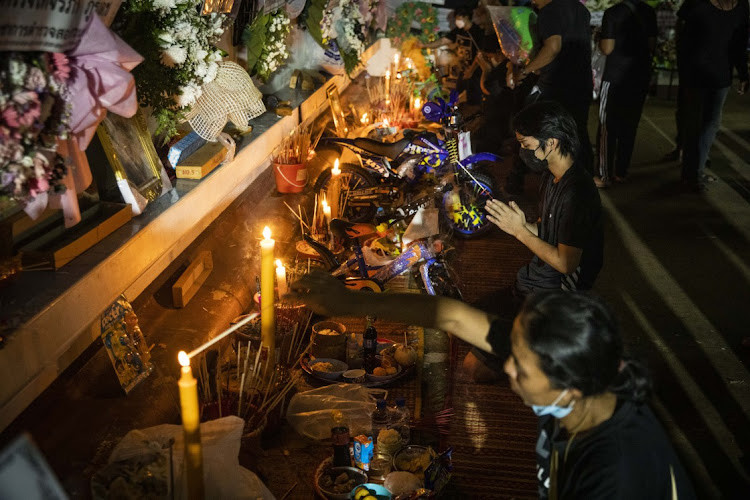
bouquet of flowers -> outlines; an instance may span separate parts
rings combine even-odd
[[[65,186],[60,182],[68,171],[63,158],[56,153],[56,138],[67,138],[70,107],[67,97],[66,83],[70,77],[70,68],[67,57],[61,53],[23,52],[5,52],[0,60],[0,201],[15,200],[27,203],[41,193],[65,191]]]
[[[201,86],[214,80],[218,69],[217,63],[225,54],[214,46],[224,32],[226,16],[214,13],[204,17],[199,14],[199,0],[128,0],[120,10],[113,26],[114,30],[146,60],[133,71],[136,81],[140,105],[151,106],[158,124],[157,133],[165,133],[165,142],[177,133],[177,124],[184,120],[185,114],[201,95]]]
[[[270,76],[289,56],[286,41],[291,29],[290,20],[284,9],[279,9],[273,12],[264,14],[260,13],[252,23],[245,30],[243,34],[243,41],[247,47],[247,70],[252,75],[258,76],[264,83]]]
[[[323,0],[312,0],[307,8],[306,24],[311,35],[326,50],[338,50],[344,63],[345,70],[349,73],[354,70],[359,63],[361,55],[365,49],[366,32],[367,26],[363,17],[357,0],[331,0],[327,3]]]
[[[431,42],[437,39],[439,29],[438,22],[438,14],[436,8],[425,2],[404,2],[396,9],[394,17],[389,20],[387,30],[387,36],[392,39],[397,46],[412,35],[412,28],[415,24],[419,26],[418,33],[413,33],[424,43]]]
[[[363,18],[358,4],[353,0],[341,0],[339,7],[340,11],[336,24],[336,31],[337,33],[336,42],[338,46],[347,72],[351,72],[359,64],[360,58],[365,49],[366,31],[366,25]]]

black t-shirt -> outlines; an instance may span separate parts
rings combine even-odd
[[[539,498],[543,500],[549,498],[550,482],[554,483],[560,500],[589,500],[593,499],[612,500],[694,500],[696,496],[689,479],[672,447],[670,440],[648,406],[618,399],[617,407],[612,417],[589,432],[577,434],[571,438],[565,431],[558,428],[558,420],[550,416],[540,417],[539,422],[539,435],[536,448]],[[555,475],[557,480],[550,480],[550,468],[553,446],[557,454],[559,467]],[[672,495],[673,477],[677,496]]]
[[[540,42],[554,35],[561,35],[561,50],[553,61],[542,69],[538,84],[543,94],[552,95],[562,92],[569,93],[571,98],[590,101],[593,90],[593,83],[591,67],[591,41],[590,12],[577,0],[553,0],[540,10],[536,21]]]
[[[716,7],[708,0],[686,0],[678,12],[678,17],[685,25],[679,35],[678,62],[681,84],[701,88],[725,88],[731,85],[732,68],[736,69],[741,80],[748,80],[747,56],[749,0],[739,0],[735,8],[729,11],[724,11]]]
[[[647,85],[651,74],[651,55],[647,39],[657,37],[657,25],[656,14],[653,8],[639,0],[626,0],[606,10],[604,14],[601,29],[601,39],[615,39],[615,49],[607,56],[603,80],[616,84],[640,84]]]
[[[477,24],[473,24],[468,30],[456,28],[445,35],[445,37],[456,44],[456,49],[457,55],[463,66],[467,66],[472,63],[478,52],[478,46],[484,43],[485,35],[482,29]]]
[[[590,289],[602,266],[603,258],[603,228],[600,197],[591,177],[583,168],[575,164],[555,183],[553,174],[547,170],[543,175],[540,186],[541,202],[538,236],[546,242],[554,246],[561,244],[583,249],[579,267],[572,273],[564,275],[535,255],[529,264],[521,268],[518,273],[516,286],[521,292],[529,294],[539,290],[561,289],[568,290],[581,290]]]

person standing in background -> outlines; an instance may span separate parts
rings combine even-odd
[[[707,189],[704,168],[711,147],[721,124],[722,109],[732,82],[733,70],[736,69],[739,80],[737,90],[742,96],[748,89],[748,65],[747,48],[750,10],[747,0],[686,0],[678,12],[678,63],[681,93],[680,112],[681,128],[683,135],[682,182],[691,191],[703,194]]]
[[[466,91],[468,103],[475,105],[481,104],[481,91],[479,85],[480,75],[479,71],[466,71],[475,68],[473,64],[483,42],[485,35],[481,27],[473,22],[473,9],[465,8],[459,8],[454,11],[454,18],[455,28],[436,41],[420,45],[424,48],[432,49],[448,45],[452,46],[459,62],[458,74],[459,78],[457,88],[458,92]]]
[[[604,11],[599,47],[603,54],[607,56],[600,97],[599,166],[595,182],[598,188],[608,187],[612,182],[624,182],[628,173],[638,126],[648,90],[652,71],[652,58],[657,36],[656,14],[653,8],[640,0],[624,0]]]
[[[532,73],[539,73],[539,78],[536,87],[527,101],[527,105],[537,100],[551,100],[562,104],[574,118],[577,126],[580,148],[576,162],[593,176],[593,157],[591,144],[588,132],[588,116],[593,94],[593,83],[591,67],[591,41],[590,12],[577,0],[532,0],[532,4],[538,8],[537,30],[542,46],[533,59],[524,67],[509,67],[508,78],[510,87],[515,88]],[[515,162],[505,188],[508,193],[515,194],[522,192],[525,171],[520,162]]]

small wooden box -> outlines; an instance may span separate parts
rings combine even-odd
[[[212,271],[213,267],[212,254],[210,251],[202,251],[175,283],[172,287],[173,303],[176,308],[181,308],[185,306],[195,294],[205,281]]]
[[[218,142],[207,143],[186,159],[179,163],[175,169],[177,179],[200,179],[206,176],[222,162],[226,156],[226,150],[222,144]]]
[[[100,202],[81,212],[81,222],[69,229],[65,229],[62,217],[55,217],[47,223],[34,228],[34,233],[26,237],[19,244],[19,250],[22,254],[22,263],[24,267],[31,267],[38,268],[46,265],[56,270],[65,265],[129,221],[132,217],[132,205],[107,202]]]

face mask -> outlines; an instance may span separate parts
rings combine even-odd
[[[463,29],[465,25],[465,21],[460,19],[458,20],[456,20],[455,23],[456,27],[460,29]]]
[[[575,401],[573,401],[566,407],[557,406],[557,404],[567,393],[569,389],[565,389],[555,400],[552,404],[544,406],[540,405],[531,405],[532,409],[537,416],[551,415],[556,418],[560,419],[565,417],[571,413],[573,409]]]
[[[519,152],[519,157],[532,172],[541,173],[548,169],[547,157],[551,152],[549,153],[542,159],[537,158],[535,152],[543,146],[541,144],[534,150],[521,148]]]

